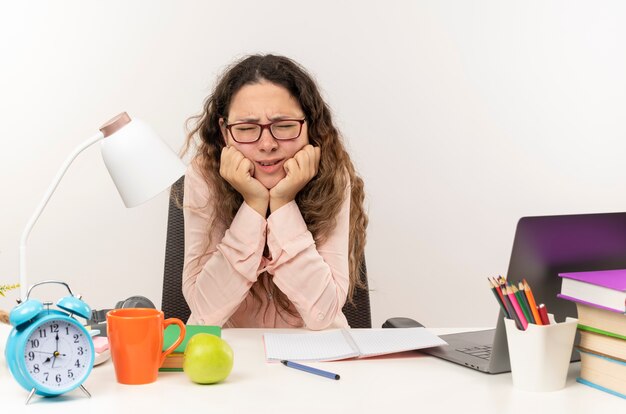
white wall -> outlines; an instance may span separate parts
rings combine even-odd
[[[388,316],[411,316],[430,326],[486,326],[495,323],[497,306],[486,286],[486,277],[506,273],[515,224],[524,215],[617,211],[626,209],[624,151],[626,100],[626,6],[623,2],[385,1],[262,1],[70,1],[0,2],[0,195],[0,284],[18,281],[18,247],[21,231],[65,157],[105,121],[122,110],[150,122],[175,150],[183,144],[185,118],[198,112],[218,73],[235,58],[253,52],[271,52],[292,56],[316,75],[367,185],[370,220],[367,253],[374,323],[378,327]],[[110,307],[119,299],[142,293],[160,304],[167,195],[129,211],[123,207],[96,148],[90,148],[72,166],[31,235],[29,243],[30,282],[56,277],[67,281],[95,308]],[[0,307],[11,308],[17,295],[0,298]]]

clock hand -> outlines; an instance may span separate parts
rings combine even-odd
[[[55,338],[56,344],[56,348],[53,354],[52,368],[54,368],[54,365],[59,354],[58,349],[58,347],[59,337],[57,332]]]
[[[59,356],[67,356],[67,355],[63,353],[58,353],[60,352],[56,351],[51,355],[53,355],[52,357],[53,359],[52,368],[54,368],[54,364]],[[51,358],[49,356],[48,360]],[[43,361],[46,362],[48,362],[47,361]]]
[[[58,350],[59,342],[59,338],[58,333],[57,331],[55,338],[56,344],[56,348],[54,354],[53,352],[53,357],[52,368],[54,368],[54,365],[56,361],[56,359],[59,354]]]

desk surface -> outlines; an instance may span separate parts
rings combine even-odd
[[[510,373],[495,375],[485,374],[416,352],[412,352],[377,358],[308,364],[341,374],[341,380],[336,381],[290,369],[278,363],[266,363],[264,356],[262,329],[225,329],[222,336],[234,349],[235,363],[231,375],[222,383],[214,385],[197,385],[190,382],[184,373],[160,373],[157,381],[152,384],[131,386],[118,384],[115,379],[113,364],[110,360],[94,368],[84,386],[93,394],[89,400],[79,389],[58,398],[42,398],[35,395],[27,408],[30,413],[49,412],[53,408],[73,410],[89,410],[100,409],[104,412],[121,413],[181,412],[180,409],[217,413],[336,413],[388,413],[392,411],[409,412],[456,412],[504,413],[553,412],[573,413],[622,412],[626,405],[622,399],[574,382],[579,369],[579,363],[571,364],[566,387],[560,391],[544,393],[527,392],[513,388]],[[6,365],[0,366],[0,407],[17,408],[23,407],[27,394],[11,377]],[[450,329],[430,329],[437,334],[450,333]]]

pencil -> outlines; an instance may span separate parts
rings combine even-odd
[[[525,288],[524,291],[527,297],[529,305],[533,314],[536,324],[541,325],[543,324],[541,320],[541,318],[538,311],[536,302],[530,286],[526,280],[527,279],[523,279],[523,283]]]
[[[525,314],[529,323],[531,323],[536,324],[533,313],[532,312],[524,291],[524,287],[523,283],[519,282],[518,299],[522,305],[524,310],[526,311]]]
[[[545,325],[549,325],[550,323],[548,316],[547,309],[543,303],[541,303],[540,305],[539,303],[538,309],[542,323]]]
[[[528,323],[520,306],[516,298],[514,291],[513,292],[514,287],[507,287],[506,292],[509,298],[510,299],[515,311],[520,320],[520,322],[522,326],[522,330],[526,330],[528,325]]]
[[[496,292],[498,295],[502,303],[505,303],[503,302],[504,300],[503,295],[500,289],[500,285],[499,284],[495,278],[488,278],[494,287]]]
[[[523,330],[523,327],[519,318],[506,292],[503,296],[504,302],[510,316],[509,319],[513,319],[515,322],[518,329]]]
[[[506,285],[506,278],[505,278],[500,275],[499,275],[497,280],[501,287],[504,285]]]
[[[510,319],[511,318],[505,305],[503,301],[504,300],[502,294],[491,279],[488,276],[488,280],[490,284],[491,289],[506,317]]]
[[[515,285],[512,285],[510,288],[513,292],[514,295],[517,300],[521,310],[528,324],[529,323],[530,323],[529,311],[528,311],[527,307],[522,298],[524,296],[519,291]]]
[[[503,294],[503,298],[506,306],[509,311],[510,318],[515,320],[518,329],[523,330],[523,327],[520,319],[508,295],[508,289],[507,291],[509,285],[506,278],[501,275],[498,275],[497,282],[499,285],[500,290]]]

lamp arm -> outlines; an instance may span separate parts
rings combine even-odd
[[[26,246],[29,235],[31,231],[50,199],[64,175],[76,157],[83,151],[92,145],[104,138],[103,132],[98,132],[75,149],[66,160],[59,170],[37,208],[24,229],[21,236],[19,256],[20,276],[20,296],[22,301],[26,300],[28,288],[27,283],[26,250]]]

